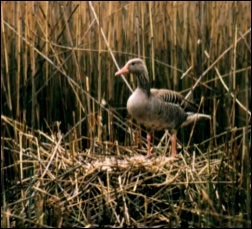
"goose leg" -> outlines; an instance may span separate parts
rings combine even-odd
[[[151,151],[150,147],[151,149],[150,144],[151,139],[151,135],[148,131],[147,136],[147,143],[148,151],[146,157],[152,156],[151,155]]]
[[[172,134],[171,139],[171,157],[172,157],[176,156],[177,152],[177,145],[176,136],[176,132]]]

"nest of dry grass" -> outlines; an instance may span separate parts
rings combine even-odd
[[[246,1],[224,2],[207,1],[203,2],[180,2],[108,1],[100,2],[84,1],[80,2],[68,1],[35,1],[30,3],[19,1],[1,1],[1,8],[1,68],[1,182],[1,227],[177,227],[251,227],[251,95],[251,66],[250,62],[251,50],[251,3]],[[146,148],[137,143],[139,125],[125,121],[126,113],[124,109],[129,93],[136,85],[133,78],[114,80],[115,71],[129,58],[138,56],[146,61],[154,88],[168,87],[181,92],[187,98],[192,97],[204,112],[213,116],[209,127],[203,126],[197,131],[194,125],[177,158],[172,159],[164,156],[167,146],[162,148],[164,136],[159,142],[153,158],[144,158]]]
[[[3,196],[2,226],[13,227],[31,227],[35,226],[46,227],[170,227],[214,227],[223,226],[228,227],[249,225],[250,223],[237,213],[247,207],[245,203],[239,206],[234,206],[238,191],[240,197],[248,194],[247,180],[242,173],[236,170],[233,162],[223,155],[222,151],[214,151],[199,155],[186,156],[183,152],[175,158],[171,158],[163,156],[154,156],[148,159],[134,151],[131,156],[120,154],[123,150],[122,146],[117,145],[114,155],[105,155],[108,148],[111,153],[113,149],[107,143],[101,142],[97,146],[97,150],[104,154],[94,154],[89,151],[83,152],[75,152],[69,149],[69,144],[64,142],[64,138],[61,134],[49,136],[39,131],[32,135],[24,131],[23,125],[2,116],[3,125],[15,127],[17,141],[2,137],[3,148],[5,153],[5,160],[11,158],[12,162],[7,166],[2,167],[2,178],[6,179],[2,186]],[[11,157],[7,157],[7,152]]]

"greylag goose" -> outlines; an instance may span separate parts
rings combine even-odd
[[[127,110],[130,116],[131,116],[147,128],[147,145],[148,149],[147,154],[148,158],[151,154],[150,144],[151,138],[150,131],[155,130],[157,131],[167,129],[171,130],[171,157],[174,157],[177,153],[177,148],[176,135],[178,127],[184,126],[200,118],[211,118],[211,116],[203,114],[197,113],[197,106],[193,103],[186,100],[180,93],[166,89],[150,89],[148,71],[143,59],[135,58],[128,61],[125,66],[115,73],[115,76],[131,73],[138,77],[139,85],[129,98],[127,102]]]

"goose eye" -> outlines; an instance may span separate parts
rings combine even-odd
[[[130,64],[133,66],[136,64],[134,62]]]

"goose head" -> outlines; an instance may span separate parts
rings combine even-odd
[[[146,66],[143,60],[139,58],[135,58],[130,60],[124,65],[125,66],[115,73],[115,76],[118,76],[122,74],[127,74],[131,73],[134,75],[138,76],[139,82],[139,87],[143,89],[148,92],[149,92],[150,88],[149,84],[149,80],[148,71]]]
[[[126,74],[130,73],[138,75],[143,74],[148,75],[148,72],[145,64],[143,60],[139,58],[135,58],[130,60],[125,64],[125,66],[115,73],[115,76],[117,76],[121,74]]]

